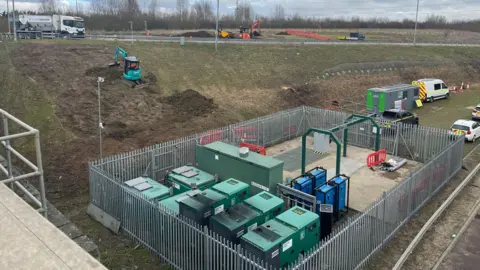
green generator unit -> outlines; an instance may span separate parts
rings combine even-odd
[[[290,209],[246,234],[241,237],[241,246],[248,252],[269,263],[275,268],[286,268],[298,259],[299,254],[309,252],[319,241],[320,228],[319,215],[297,206]]]
[[[393,109],[410,110],[416,106],[416,102],[419,98],[419,86],[415,85],[407,84],[397,84],[399,85],[394,85],[377,88],[372,88],[367,90],[366,101],[366,107],[368,112],[375,113],[382,113],[387,110]]]
[[[147,200],[154,201],[159,201],[164,199],[170,197],[171,193],[171,189],[147,177],[140,177],[124,182],[124,183],[128,188],[130,190],[142,194]]]
[[[248,148],[240,148],[236,146],[217,141],[206,145],[197,145],[196,152],[196,160],[198,168],[207,172],[216,174],[221,182],[230,178],[237,179],[250,185],[250,193],[254,195],[264,191],[275,193],[277,184],[282,182],[283,178],[283,161],[268,156],[264,156],[257,153],[248,151]]]
[[[183,193],[172,196],[168,198],[164,199],[159,202],[159,205],[165,208],[175,215],[178,215],[180,212],[179,207],[179,203],[180,201],[189,197],[188,192],[192,192],[193,191],[188,191]]]
[[[209,224],[210,229],[235,244],[239,244],[241,236],[247,232],[254,229],[258,226],[269,220],[282,212],[284,208],[284,204],[283,200],[266,192],[263,192],[248,199],[244,202],[233,206],[224,212],[211,218]]]
[[[176,195],[190,190],[195,189],[203,190],[209,188],[215,184],[216,184],[216,178],[215,176],[191,166],[183,166],[173,170],[165,176],[165,182],[172,186],[173,194]]]
[[[260,193],[245,200],[244,203],[251,208],[261,213],[264,218],[264,220],[257,223],[255,227],[273,218],[278,215],[284,211],[284,202],[282,199],[275,196],[267,192],[264,191]]]
[[[250,188],[248,184],[242,182],[232,178],[214,185],[211,189],[220,193],[228,198],[228,202],[225,208],[228,208],[238,203],[242,202],[249,197],[250,192]]]
[[[225,206],[228,202],[228,198],[225,196],[217,192],[210,189],[203,190],[205,191],[197,190],[193,190],[187,193],[188,197],[179,201],[179,211],[180,215],[187,217],[191,219],[197,223],[203,226],[208,225],[209,217],[217,215],[221,213],[225,210]]]

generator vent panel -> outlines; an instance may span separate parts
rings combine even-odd
[[[276,192],[276,185],[282,182],[283,178],[283,168],[284,162],[268,156],[264,156],[254,152],[249,152],[244,155],[240,155],[239,147],[221,142],[217,141],[203,146],[197,144],[196,153],[196,159],[199,169],[218,176],[219,180],[223,181],[232,178],[236,179],[250,185],[250,193],[253,195],[265,191],[273,193]]]

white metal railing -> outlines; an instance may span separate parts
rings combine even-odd
[[[1,178],[2,174],[0,174],[0,183],[9,184],[11,188],[16,187],[20,189],[33,203],[39,207],[37,211],[41,212],[46,218],[47,214],[47,210],[45,190],[42,161],[39,131],[18,119],[0,108],[0,114],[2,118],[3,125],[1,130],[3,131],[0,135],[0,144],[5,151],[6,167],[0,163],[0,171],[6,176],[6,180]],[[36,165],[30,161],[23,155],[19,152],[11,145],[11,141],[17,139],[26,137],[34,137],[36,161]],[[38,178],[39,179],[40,197],[40,201],[18,181],[30,178]],[[13,171],[12,154],[32,171],[24,173],[15,172]],[[26,131],[12,134],[11,135],[9,126],[10,121]]]

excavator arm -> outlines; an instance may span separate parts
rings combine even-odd
[[[115,63],[115,64],[119,64],[118,59],[120,54],[123,58],[126,58],[128,55],[126,51],[122,48],[118,46],[116,46],[116,51],[114,59]]]

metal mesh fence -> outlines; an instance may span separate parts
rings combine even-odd
[[[301,136],[311,127],[329,129],[343,124],[349,114],[307,107],[300,107],[195,135],[91,162],[89,166],[90,186],[90,201],[108,214],[121,221],[121,229],[126,235],[139,242],[175,268],[180,269],[272,269],[259,258],[249,254],[213,233],[148,201],[140,195],[127,191],[122,182],[141,176],[147,176],[160,182],[169,170],[188,164],[195,164],[196,144],[204,145],[214,141],[223,141],[237,146],[242,140],[266,147]],[[354,269],[362,266],[395,235],[399,228],[435,194],[461,168],[464,142],[463,137],[452,136],[445,130],[400,124],[392,125],[378,121],[382,128],[377,131],[371,123],[367,122],[348,127],[348,144],[365,148],[374,149],[376,131],[381,133],[381,147],[391,154],[404,157],[425,163],[424,167],[412,173],[403,181],[379,198],[363,212],[353,216],[335,229],[329,237],[320,243],[309,253],[299,258],[298,262],[291,266],[295,269]],[[342,141],[344,132],[340,131],[334,134]]]

